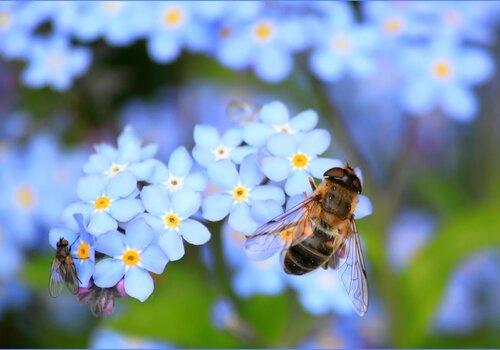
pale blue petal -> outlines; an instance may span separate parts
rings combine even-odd
[[[155,236],[153,231],[149,225],[143,219],[139,218],[134,220],[130,222],[126,225],[126,231],[125,242],[129,247],[134,248],[138,250],[142,250],[151,243]]]
[[[268,185],[258,186],[254,188],[251,192],[251,196],[252,200],[257,201],[269,200],[273,200],[280,204],[280,205],[284,204],[285,200],[285,195],[282,189],[276,186]]]
[[[121,256],[125,248],[125,236],[117,231],[110,231],[98,237],[95,248],[96,251],[103,253],[111,257]]]
[[[446,114],[455,119],[462,121],[470,121],[477,115],[478,104],[473,93],[468,89],[458,85],[453,85],[451,86],[447,86],[440,97],[441,107]]]
[[[156,144],[148,144],[143,147],[142,146],[140,159],[148,159],[154,157],[158,150],[159,146]]]
[[[286,209],[287,211],[304,201],[308,197],[303,194],[297,194],[299,195],[294,195],[289,198],[286,204]]]
[[[137,183],[136,179],[132,173],[128,171],[122,171],[115,175],[110,178],[106,187],[106,194],[113,199],[118,198],[122,198],[127,196],[131,194],[137,187]]]
[[[107,170],[110,167],[111,163],[108,158],[107,158],[102,155],[98,154],[94,154],[89,157],[89,158],[88,162],[84,164],[83,169],[84,172],[88,174],[100,174]]]
[[[330,144],[331,137],[329,131],[322,129],[317,129],[304,134],[302,139],[301,139],[299,148],[303,152],[310,156],[315,156],[321,154],[327,150]]]
[[[105,182],[102,176],[95,175],[91,175],[79,179],[77,186],[77,193],[78,197],[84,201],[90,202],[93,201],[101,195],[103,191],[105,186]]]
[[[57,249],[57,243],[61,237],[67,240],[70,245],[76,240],[78,235],[74,232],[68,228],[64,227],[55,227],[50,229],[49,234],[49,242],[51,246],[55,249]]]
[[[262,160],[262,171],[270,180],[275,181],[281,181],[287,178],[291,170],[291,165],[289,160],[283,158],[273,157],[267,157]]]
[[[189,188],[190,188],[195,191],[199,192],[203,191],[206,187],[207,183],[207,179],[204,173],[200,172],[196,172],[189,175],[184,179],[184,185]]]
[[[256,156],[252,155],[246,157],[243,161],[240,167],[240,179],[243,185],[247,187],[253,187],[261,183],[264,178],[264,176],[260,170],[258,165]]]
[[[167,189],[163,186],[159,185],[151,185],[143,188],[141,192],[141,197],[144,207],[148,212],[156,215],[160,215],[170,211],[172,206],[169,197]]]
[[[239,164],[243,161],[245,157],[249,155],[257,152],[257,148],[250,146],[241,146],[232,150],[231,153],[230,158],[234,163]]]
[[[277,202],[273,200],[266,200],[262,201],[257,201],[252,205],[251,210],[251,215],[258,223],[262,224],[268,222],[272,219],[281,214],[283,211],[282,205]]]
[[[254,232],[258,228],[259,224],[253,219],[248,205],[244,203],[239,203],[234,207],[229,216],[228,224],[235,230],[241,232],[245,234],[250,234]]]
[[[106,212],[96,212],[90,217],[90,221],[88,227],[88,232],[96,236],[98,236],[106,232],[117,229],[117,222]]]
[[[218,131],[214,127],[207,125],[196,125],[194,129],[194,140],[197,145],[206,148],[211,149],[216,147],[220,144],[220,140]]]
[[[436,95],[435,94],[435,90],[433,86],[428,83],[430,82],[423,80],[415,80],[410,83],[406,84],[403,90],[402,95],[402,101],[405,108],[409,113],[416,114],[423,114],[429,111],[434,107]]]
[[[244,125],[243,140],[248,144],[252,146],[259,147],[263,147],[266,143],[268,138],[275,133],[273,128],[265,124],[261,123],[251,122],[253,123],[248,123]]]
[[[120,260],[110,259],[104,259],[100,261],[95,265],[95,269],[93,277],[95,283],[98,287],[105,288],[110,288],[116,285],[123,276],[125,271],[125,266]]]
[[[373,207],[371,202],[369,198],[368,197],[363,195],[359,195],[358,198],[359,200],[354,213],[354,217],[357,219],[360,219],[366,216],[371,215],[373,211]]]
[[[489,54],[485,51],[478,49],[467,48],[456,57],[457,67],[457,73],[466,84],[473,86],[484,82],[492,77],[495,69],[494,62]]]
[[[138,267],[133,267],[128,270],[125,275],[124,282],[125,290],[128,295],[137,299],[143,302],[151,295],[154,289],[154,284],[152,278],[148,272]]]
[[[198,146],[195,146],[192,151],[193,157],[196,161],[199,164],[204,167],[208,167],[214,160],[214,156],[210,149]]]
[[[274,101],[267,104],[262,107],[259,114],[260,119],[266,124],[271,125],[269,126],[281,125],[285,124],[289,122],[289,113],[287,108],[282,102],[278,101]]]
[[[313,110],[307,110],[300,113],[296,116],[291,119],[290,124],[293,130],[297,131],[301,131],[303,132],[312,130],[317,124],[319,119],[317,113]]]
[[[328,170],[334,167],[341,167],[343,166],[343,162],[337,159],[327,158],[314,158],[309,164],[309,165],[308,169],[312,176],[316,178],[323,178],[323,174]]]
[[[79,286],[85,288],[89,286],[90,279],[92,276],[94,272],[94,263],[90,260],[86,260],[82,261],[78,261],[78,259],[75,263],[78,277],[79,281]]]
[[[216,194],[206,197],[202,205],[203,217],[208,220],[213,221],[217,221],[221,220],[228,215],[232,202],[232,197],[228,194]]]
[[[192,215],[197,212],[201,204],[201,195],[198,193],[188,188],[184,188],[173,193],[172,198],[172,205],[175,213],[184,218],[190,217]]]
[[[172,230],[168,230],[159,236],[158,243],[159,245],[170,261],[175,261],[180,259],[184,256],[185,252],[182,238],[176,231]]]
[[[239,128],[234,128],[227,131],[226,131],[222,137],[221,143],[226,146],[230,148],[234,148],[238,146],[242,143],[243,139],[243,130]]]
[[[206,243],[211,237],[210,233],[206,227],[198,221],[190,219],[186,219],[180,223],[180,231],[183,238],[188,242],[194,245],[201,245]]]
[[[291,72],[293,65],[293,59],[291,54],[286,50],[281,50],[275,47],[269,47],[255,53],[254,66],[255,74],[262,79],[271,83],[276,83],[285,79]]]
[[[74,213],[80,213],[83,215],[85,223],[86,221],[87,223],[91,214],[94,209],[93,205],[86,203],[80,202],[76,202],[71,204],[63,210],[62,219],[63,223],[68,227],[75,232],[78,232],[79,228],[78,224],[74,219]]]
[[[155,231],[160,231],[164,229],[165,225],[164,221],[161,217],[157,216],[154,216],[146,213],[139,216],[144,219],[148,225],[152,227]]]
[[[162,183],[168,179],[169,175],[169,171],[165,164],[159,161],[157,161],[152,170],[149,179],[148,177],[148,182],[152,183],[153,184],[158,184]]]
[[[155,245],[151,245],[145,249],[141,254],[140,263],[143,268],[156,274],[162,274],[168,261],[167,257],[159,247]]]
[[[306,193],[311,191],[310,185],[308,181],[308,175],[305,171],[301,170],[296,170],[298,171],[293,171],[291,175],[287,180],[285,184],[285,192],[290,196],[306,192]]]
[[[179,43],[173,37],[164,35],[156,35],[147,41],[147,49],[151,57],[157,62],[163,63],[167,63],[172,61],[179,55],[180,51]]]
[[[113,218],[120,222],[126,222],[130,220],[140,213],[142,213],[144,210],[142,203],[139,199],[120,199],[113,202],[109,211],[109,212]]]
[[[291,135],[287,134],[278,134],[270,137],[267,143],[267,148],[274,156],[289,157],[297,152],[297,144],[295,140]]]
[[[172,153],[169,159],[168,166],[170,172],[176,176],[181,177],[188,175],[193,163],[191,157],[187,151],[185,147],[182,146],[175,149]]]
[[[343,75],[343,65],[340,59],[332,54],[328,49],[320,49],[313,52],[310,57],[310,65],[313,72],[320,78],[327,81],[331,82],[339,80]]]
[[[221,189],[228,190],[233,189],[237,184],[239,176],[235,165],[231,161],[227,160],[223,160],[211,164],[208,168],[208,175],[211,182],[217,187]]]
[[[128,166],[127,170],[134,175],[137,180],[141,181],[145,181],[152,182],[150,179],[156,167],[164,164],[155,159],[148,159],[144,161],[139,163],[134,163]]]

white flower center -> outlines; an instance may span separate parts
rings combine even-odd
[[[233,198],[234,203],[235,202],[247,202],[248,200],[251,189],[244,186],[240,183],[231,191],[230,192]]]
[[[216,162],[217,161],[224,159],[228,159],[230,157],[231,153],[231,148],[225,146],[221,144],[222,145],[220,145],[211,151],[213,154]]]
[[[289,123],[284,123],[286,124],[277,125],[273,125],[273,127],[277,133],[295,134],[295,130],[291,127]]]
[[[172,192],[182,189],[183,185],[183,178],[172,175],[170,175],[168,179],[164,182],[165,186]]]
[[[112,177],[114,176],[125,169],[127,165],[128,164],[124,164],[112,163],[108,170],[104,172],[108,177]]]

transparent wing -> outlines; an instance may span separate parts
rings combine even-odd
[[[276,217],[260,227],[250,236],[246,236],[245,249],[248,256],[255,260],[263,260],[286,248],[299,242],[312,233],[310,214],[317,201],[315,196],[311,196],[291,209]]]
[[[344,286],[348,296],[357,313],[362,316],[366,313],[368,306],[368,290],[367,277],[364,259],[361,247],[360,237],[355,227],[354,223],[352,223],[353,231],[343,244],[332,257],[329,262],[329,266],[337,269],[340,278]]]
[[[71,293],[76,295],[78,291],[79,283],[79,278],[78,280],[76,268],[72,260],[70,260],[64,265],[65,273],[65,282],[67,288]]]
[[[54,259],[51,267],[49,279],[49,283],[48,287],[49,293],[52,297],[55,297],[59,296],[62,290],[64,284],[63,275],[61,275],[61,268],[62,264],[56,259]]]

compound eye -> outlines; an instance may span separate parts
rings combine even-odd
[[[339,167],[334,167],[336,168],[332,168],[326,171],[323,176],[326,177],[330,177],[339,178],[339,179],[343,178],[345,174],[345,170],[344,169]]]
[[[353,180],[353,186],[358,193],[361,193],[362,191],[362,186],[359,180],[359,178],[358,180],[357,178]]]

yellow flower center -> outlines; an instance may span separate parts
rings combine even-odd
[[[108,176],[112,177],[113,176],[122,171],[125,167],[125,165],[121,164],[113,163],[110,167],[107,172]]]
[[[334,51],[338,53],[344,54],[348,52],[351,48],[352,44],[349,38],[346,34],[342,33],[340,34],[334,35],[331,40],[331,46]]]
[[[309,162],[309,158],[306,154],[302,153],[296,153],[296,154],[292,156],[291,161],[292,167],[295,169],[302,169],[307,167]]]
[[[446,80],[450,78],[453,73],[453,67],[450,61],[449,61],[445,59],[439,59],[434,62],[433,62],[431,66],[431,70],[433,74],[437,79],[442,80]]]
[[[9,26],[11,22],[11,15],[7,12],[0,12],[0,28],[5,28]]]
[[[164,23],[167,27],[174,28],[178,27],[183,23],[184,19],[184,14],[183,10],[179,7],[171,7],[165,11],[163,17]]]
[[[239,202],[243,202],[247,200],[249,193],[249,189],[241,185],[238,185],[233,189],[232,194],[234,201]]]
[[[18,188],[15,193],[16,200],[19,205],[24,209],[28,209],[32,208],[36,201],[36,195],[34,191],[30,186],[25,185]]]
[[[90,256],[90,247],[88,243],[86,242],[81,242],[79,246],[78,245],[77,254],[78,258],[82,260],[88,259]]]
[[[252,29],[254,38],[258,41],[263,42],[269,41],[274,35],[275,30],[273,25],[271,22],[267,21],[262,21],[255,24]]]
[[[97,198],[94,202],[94,206],[96,210],[101,211],[107,210],[110,206],[111,205],[111,201],[110,198],[104,195],[102,196]]]
[[[122,8],[123,4],[119,1],[105,1],[102,5],[102,7],[105,11],[109,13],[113,13],[116,12]]]
[[[122,260],[126,266],[134,266],[140,263],[140,254],[137,250],[131,249],[129,249],[123,253]]]
[[[218,32],[220,37],[223,38],[228,38],[232,33],[231,27],[230,27],[226,25],[220,27]]]
[[[395,16],[388,18],[385,22],[384,21],[382,26],[384,31],[388,34],[393,35],[397,34],[401,32],[404,26],[404,21],[399,17]]]
[[[180,223],[180,218],[177,214],[173,213],[169,213],[164,216],[164,220],[165,226],[171,229],[177,229]]]
[[[213,150],[212,151],[213,154],[216,161],[223,159],[228,159],[231,153],[231,149],[223,145],[219,145],[218,147]]]

